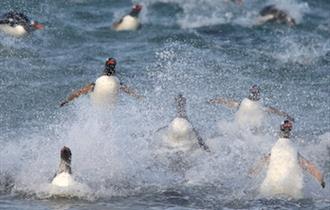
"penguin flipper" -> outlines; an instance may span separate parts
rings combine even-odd
[[[324,177],[323,175],[315,165],[311,162],[306,159],[299,153],[298,152],[298,157],[299,163],[302,168],[310,173],[321,185],[324,189],[325,185]]]
[[[287,113],[276,108],[272,107],[269,107],[265,110],[270,113],[277,114],[279,116],[287,117],[287,119],[293,122],[295,121],[293,117],[292,117]]]
[[[121,24],[123,21],[124,17],[123,17],[118,21],[113,23],[112,26],[115,30],[116,29],[120,23]]]
[[[74,99],[84,94],[86,94],[93,91],[94,87],[95,87],[95,83],[91,83],[87,85],[80,89],[75,91],[71,94],[68,96],[67,100],[63,101],[60,105],[60,107],[64,106],[65,105]]]
[[[168,127],[167,125],[165,126],[163,126],[159,128],[154,132],[157,133],[162,130]]]
[[[240,103],[234,100],[230,99],[218,98],[214,98],[216,99],[211,99],[207,102],[210,104],[220,104],[225,106],[229,108],[238,108]]]
[[[250,170],[249,168],[248,175],[250,176],[254,176],[259,174],[264,165],[269,163],[271,155],[271,153],[264,155]]]
[[[144,97],[138,94],[137,91],[136,91],[133,89],[127,86],[128,85],[121,84],[120,89],[121,90],[127,94],[138,99],[143,99]]]
[[[200,135],[196,129],[194,127],[193,130],[197,138],[199,146],[204,150],[208,152],[211,152],[209,148],[206,144],[204,140]]]

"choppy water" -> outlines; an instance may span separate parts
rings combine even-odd
[[[328,209],[330,205],[330,150],[330,96],[330,2],[326,0],[272,0],[268,1],[248,0],[241,6],[219,0],[140,0],[143,7],[141,18],[143,25],[140,31],[116,33],[110,29],[111,24],[130,9],[132,1],[98,0],[69,0],[46,1],[1,0],[0,13],[16,8],[46,25],[46,29],[19,40],[0,34],[0,209],[234,209],[280,208],[285,209]],[[263,199],[256,192],[265,173],[253,179],[247,176],[247,171],[262,154],[268,152],[277,138],[277,130],[282,118],[270,115],[266,133],[257,135],[237,128],[232,123],[234,112],[220,106],[210,106],[205,101],[216,96],[230,97],[239,100],[246,96],[249,87],[255,83],[261,86],[264,104],[280,108],[292,114],[296,120],[293,139],[302,154],[317,164],[325,173],[327,186],[322,190],[309,174],[305,174],[305,198],[300,200],[274,199]],[[87,97],[83,97],[61,110],[58,105],[71,91],[95,80],[103,69],[104,62],[107,57],[117,57],[118,75],[123,82],[136,89],[146,97],[141,101],[122,94],[115,112],[100,114],[89,105]],[[176,156],[163,154],[155,130],[169,123],[175,115],[174,96],[181,92],[188,98],[188,115],[213,152],[207,153],[198,150],[181,158],[181,164],[175,165]],[[73,170],[76,177],[87,186],[72,190],[70,198],[58,198],[49,192],[48,183],[58,165],[59,151],[63,145],[69,146],[73,153]],[[257,12],[268,3],[275,3],[289,11],[299,24],[292,28],[282,25],[270,24],[260,27],[253,27]]]

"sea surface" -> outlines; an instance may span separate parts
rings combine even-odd
[[[0,14],[13,10],[22,11],[32,18],[46,25],[45,29],[21,38],[15,38],[0,34],[0,209],[94,209],[279,209],[330,209],[330,0],[247,0],[241,5],[222,0],[0,0]],[[249,88],[254,84],[260,85],[263,106],[271,106],[287,112],[295,118],[292,140],[302,155],[316,164],[325,175],[326,186],[323,190],[309,173],[304,173],[304,198],[299,200],[282,197],[265,198],[258,194],[258,189],[265,175],[265,170],[253,177],[248,176],[248,171],[263,154],[268,153],[278,137],[279,125],[285,118],[268,114],[262,131],[255,132],[237,127],[233,121],[235,111],[219,105],[211,105],[206,102],[215,97],[231,98],[240,101],[248,95]],[[110,57],[117,58],[117,75],[121,81],[145,97],[140,101],[123,93],[119,93],[119,100],[115,109],[104,111],[91,106],[88,96],[83,96],[61,109],[58,105],[73,91],[95,80],[103,71],[105,60]],[[191,122],[210,147],[210,154],[199,149],[187,154],[172,153],[162,147],[158,129],[167,125],[176,115],[174,98],[180,92],[187,98],[187,113]],[[81,185],[61,193],[52,191],[49,183],[59,164],[59,151],[65,145],[72,149],[72,172]],[[272,23],[261,26],[254,26],[259,10],[269,4],[275,4],[289,12],[299,23],[294,27]],[[112,23],[131,10],[132,3],[140,3],[143,7],[140,16],[143,28],[134,32],[116,32],[111,29]]]

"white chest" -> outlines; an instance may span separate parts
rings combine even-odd
[[[66,172],[63,172],[59,174],[52,180],[52,185],[58,186],[61,187],[66,187],[74,185],[75,182],[71,174],[70,174]]]
[[[129,15],[125,15],[127,16],[124,16],[122,22],[117,25],[115,29],[117,31],[133,30],[137,30],[140,24],[139,20],[138,19],[138,18],[133,17]]]
[[[94,89],[91,95],[91,96],[93,103],[98,104],[111,104],[116,102],[117,97],[120,87],[120,83],[117,77],[113,76],[109,76],[103,75],[96,80]]]
[[[168,131],[166,137],[164,138],[164,142],[165,142],[167,146],[181,150],[185,151],[191,149],[194,144],[194,142],[196,142],[195,136],[192,125],[186,119],[182,118],[175,118],[170,124],[168,127]]]
[[[298,162],[298,153],[291,143],[289,139],[284,138],[280,138],[277,142],[273,147],[271,151],[271,155],[267,173],[266,177],[262,184],[261,188],[261,192],[267,196],[272,195],[279,195],[277,194],[292,196],[290,197],[298,198],[302,197],[303,179],[303,174]]]
[[[239,108],[237,112],[235,114],[235,120],[239,125],[243,126],[260,127],[262,124],[265,117],[265,114],[262,107],[259,102],[250,100],[250,99],[245,98],[241,103]]]
[[[17,25],[13,27],[10,26],[6,24],[2,24],[4,25],[0,25],[0,30],[3,32],[8,34],[12,36],[19,37],[23,36],[27,34],[27,32],[23,26]]]

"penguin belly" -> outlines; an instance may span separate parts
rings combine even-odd
[[[184,118],[176,118],[169,124],[168,129],[167,135],[165,138],[165,142],[169,147],[174,148],[178,150],[185,151],[190,150],[194,144],[194,138],[196,138],[194,134],[192,125],[189,122],[189,121]]]
[[[70,174],[66,172],[63,172],[57,175],[56,176],[52,181],[52,185],[58,186],[61,187],[66,187],[74,185],[75,182],[71,174]]]
[[[1,31],[12,36],[17,37],[21,37],[27,34],[27,32],[23,26],[19,25],[17,25],[13,27],[5,24],[1,24],[0,27],[0,31]]]
[[[93,104],[101,106],[114,105],[116,104],[118,92],[120,87],[120,83],[117,77],[113,76],[107,76],[103,75],[96,80],[94,89],[91,95],[91,99]]]
[[[267,172],[266,177],[263,182],[260,188],[260,192],[262,195],[267,197],[277,195],[285,195],[294,198],[302,198],[303,194],[302,190],[304,185],[303,180],[303,173],[298,161],[298,153],[291,143],[289,139],[284,138],[280,138],[277,142],[273,147],[271,151],[270,161]]]
[[[245,98],[241,103],[239,108],[237,112],[235,114],[235,122],[237,122],[239,126],[247,127],[251,127],[256,128],[261,127],[262,124],[265,118],[265,114],[259,102],[250,100],[250,99]]]
[[[138,29],[140,25],[138,18],[133,17],[129,15],[124,16],[122,22],[118,24],[115,28],[116,31],[127,31],[131,30],[133,31]]]

